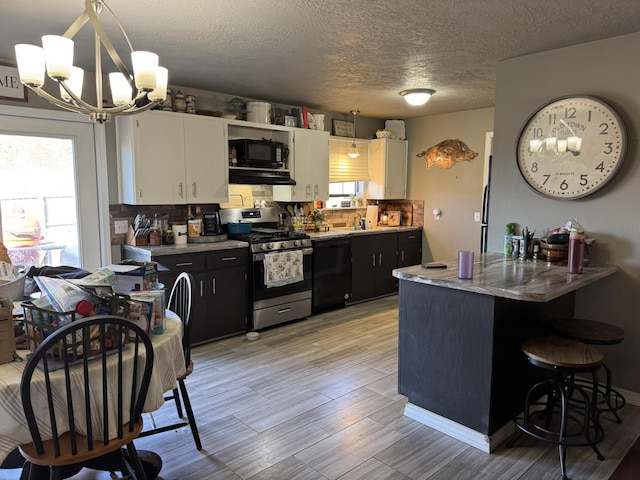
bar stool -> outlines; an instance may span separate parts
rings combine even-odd
[[[624,339],[624,330],[614,325],[603,322],[591,320],[570,318],[572,319],[556,319],[551,322],[552,331],[558,336],[569,339],[592,345],[614,345],[622,343]],[[609,367],[603,362],[603,366],[605,373],[605,385],[598,385],[599,398],[596,407],[599,414],[603,412],[609,412],[613,414],[617,423],[622,423],[617,411],[625,406],[626,400],[621,393],[612,388],[612,376]]]
[[[545,337],[525,340],[520,347],[530,364],[547,370],[550,374],[549,378],[535,384],[526,394],[523,416],[514,419],[516,431],[507,444],[510,449],[523,432],[537,439],[558,445],[562,480],[568,479],[566,472],[566,451],[568,446],[591,446],[600,461],[605,459],[596,446],[603,436],[603,430],[598,421],[598,417],[593,407],[593,402],[597,400],[597,390],[576,384],[573,380],[578,373],[587,373],[592,375],[593,385],[597,385],[597,371],[602,364],[603,355],[597,348],[580,342],[556,337]]]

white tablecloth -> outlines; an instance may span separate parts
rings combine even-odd
[[[154,363],[152,376],[144,408],[145,413],[159,409],[164,403],[164,393],[176,387],[176,378],[185,373],[185,361],[182,346],[182,321],[172,312],[167,312],[166,330],[163,334],[154,336],[152,340],[154,351]],[[20,444],[32,441],[24,416],[20,395],[20,384],[25,362],[16,361],[0,365],[0,462],[16,447]],[[22,358],[26,359],[28,351],[17,351]],[[40,378],[44,382],[42,375],[36,370],[33,378]]]

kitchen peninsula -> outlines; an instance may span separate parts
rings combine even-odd
[[[539,373],[528,365],[520,349],[521,342],[526,338],[548,334],[548,321],[555,317],[573,317],[576,290],[615,273],[618,267],[612,265],[589,265],[582,274],[569,274],[566,265],[549,263],[544,260],[525,261],[507,258],[503,254],[487,253],[475,257],[473,280],[458,280],[458,260],[445,261],[447,269],[425,269],[419,265],[393,270],[400,283],[399,310],[399,356],[398,391],[409,398],[404,414],[489,453],[514,430],[510,420],[522,410],[525,393],[538,378]]]

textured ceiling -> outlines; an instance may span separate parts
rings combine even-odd
[[[304,104],[314,108],[338,112],[359,109],[364,116],[382,118],[406,118],[493,106],[497,64],[500,60],[629,33],[640,30],[640,1],[633,0],[392,0],[107,0],[108,4],[120,19],[135,49],[154,51],[160,55],[160,63],[169,68],[171,84],[293,105]],[[0,0],[0,57],[14,59],[14,43],[40,43],[40,36],[45,33],[62,34],[84,8],[83,0]],[[76,63],[93,72],[93,44],[87,27],[76,36]],[[432,87],[437,92],[424,107],[411,107],[397,94],[404,88]],[[118,32],[104,25],[119,52],[127,51]]]

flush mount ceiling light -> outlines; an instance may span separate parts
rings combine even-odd
[[[406,102],[413,106],[417,106],[424,105],[436,91],[432,89],[420,88],[415,89],[406,89],[398,93],[405,98]]]
[[[62,36],[46,35],[42,37],[42,47],[33,45],[21,44],[15,46],[17,63],[21,82],[49,102],[61,108],[88,115],[95,121],[101,123],[110,120],[112,116],[138,113],[150,108],[166,98],[168,72],[166,68],[158,66],[158,57],[155,53],[142,51],[133,51],[132,45],[121,24],[103,0],[85,0],[85,10],[73,23]],[[94,29],[95,61],[96,107],[81,99],[84,71],[73,65],[73,38],[89,21]],[[122,33],[131,51],[131,60],[134,75],[132,76],[116,51],[99,20],[99,16],[104,9],[108,12]],[[105,49],[118,71],[109,74],[113,107],[103,106],[101,47]],[[61,100],[42,89],[45,81],[45,71],[59,86]],[[134,88],[138,92],[133,95]]]
[[[359,152],[355,141],[356,129],[356,116],[361,112],[358,110],[353,110],[349,112],[354,116],[353,135],[352,142],[351,146],[347,155],[351,158],[355,158],[359,157],[360,153]]]

